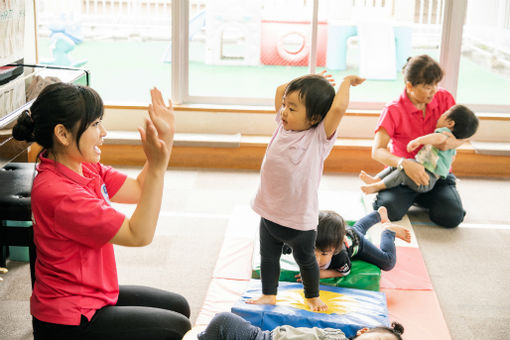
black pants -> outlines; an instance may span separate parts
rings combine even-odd
[[[282,254],[282,248],[284,243],[288,244],[292,249],[293,256],[300,269],[301,277],[303,282],[305,298],[313,298],[319,296],[319,269],[314,250],[315,248],[316,230],[303,231],[297,230],[280,225],[265,219],[261,217],[260,226],[260,241],[261,271],[262,293],[266,295],[276,295],[280,273],[280,258]]]
[[[154,288],[138,286],[120,286],[119,298],[116,306],[106,306],[97,311],[89,322],[86,317],[82,316],[81,324],[77,326],[65,325],[49,323],[33,318],[34,340],[47,339],[103,339],[107,340],[122,339],[181,339],[192,326],[189,320],[190,310],[188,303],[184,297],[178,294]]]
[[[463,220],[466,212],[464,211],[461,200],[456,188],[456,179],[454,175],[450,173],[446,179],[440,178],[431,191],[424,193],[418,193],[405,186],[400,186],[385,190],[379,192],[373,206],[375,210],[384,205],[387,209],[389,219],[393,221],[400,220],[414,203],[429,209],[429,216],[431,220],[438,225],[447,228],[453,228],[458,226]]]

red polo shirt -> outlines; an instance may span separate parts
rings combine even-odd
[[[114,305],[117,301],[119,289],[113,246],[109,242],[121,227],[125,216],[110,206],[109,196],[115,195],[125,181],[126,176],[109,167],[98,164],[82,163],[83,176],[58,163],[41,156],[41,163],[37,166],[38,173],[34,181],[31,197],[34,225],[34,237],[37,250],[37,259],[35,268],[36,280],[31,299],[31,314],[38,319],[46,322],[69,325],[79,325],[82,314],[90,320],[96,310],[108,305]]]
[[[400,157],[413,158],[420,148],[410,153],[407,152],[407,144],[412,140],[418,137],[434,132],[439,117],[456,103],[452,95],[444,89],[439,88],[435,95],[430,103],[426,105],[426,112],[424,117],[422,110],[417,109],[409,99],[405,91],[401,94],[399,98],[389,103],[385,106],[377,124],[375,131],[376,133],[381,127],[385,129],[391,139],[390,146],[391,153]]]

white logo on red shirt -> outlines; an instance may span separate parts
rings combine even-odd
[[[101,192],[104,199],[107,203],[111,205],[111,201],[110,201],[106,186],[104,183],[103,183],[101,187]]]

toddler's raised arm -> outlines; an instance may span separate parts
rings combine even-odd
[[[336,130],[343,116],[347,109],[349,103],[350,89],[351,86],[356,86],[364,82],[366,78],[361,78],[355,75],[350,75],[345,77],[339,86],[337,93],[334,98],[333,102],[330,109],[326,115],[324,119],[324,125],[326,134],[329,139]]]

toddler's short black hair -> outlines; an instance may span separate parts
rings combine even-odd
[[[331,211],[320,211],[319,216],[319,221],[317,229],[317,235],[315,245],[315,249],[322,251],[327,251],[333,248],[337,254],[341,249],[343,241],[345,234],[345,224],[344,220],[338,213]]]
[[[454,126],[452,130],[452,134],[458,139],[463,139],[468,138],[475,134],[478,128],[479,124],[479,120],[476,116],[474,112],[465,106],[457,104],[450,108],[447,117],[447,119],[455,122]]]
[[[299,92],[299,99],[305,104],[307,119],[311,122],[313,122],[312,126],[318,125],[323,119],[325,117],[331,106],[335,95],[335,90],[328,80],[322,76],[318,75],[306,75],[292,80],[287,86],[284,95],[297,91]]]

